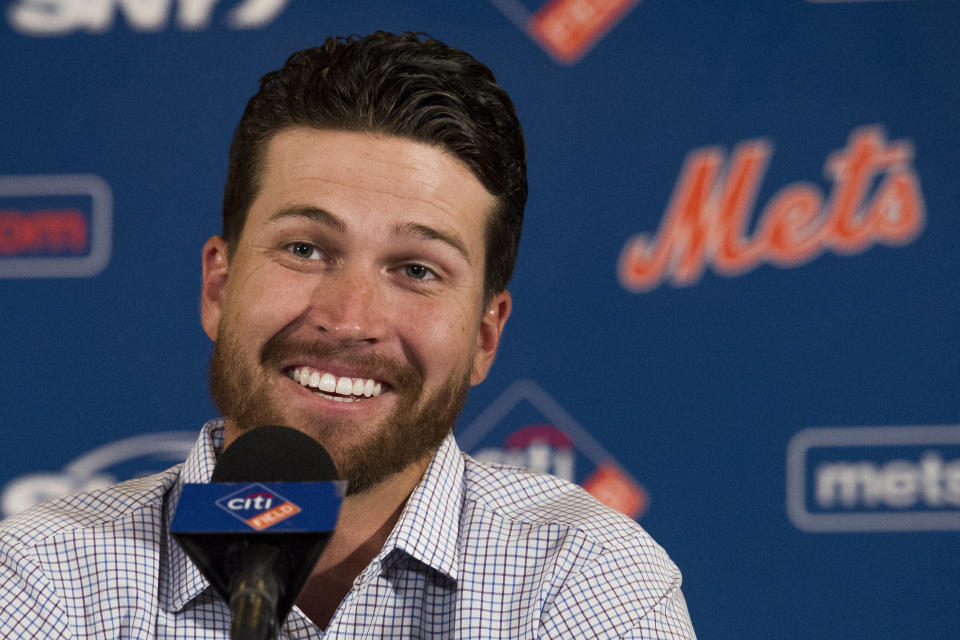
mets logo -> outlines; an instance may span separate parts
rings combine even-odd
[[[547,473],[578,484],[601,502],[636,520],[646,512],[649,502],[647,490],[622,467],[605,448],[537,384],[529,380],[519,380],[513,384],[479,416],[456,437],[461,448],[480,461],[507,464]]]
[[[743,142],[737,145],[728,161],[722,148],[696,149],[688,155],[657,234],[637,234],[626,241],[619,258],[618,276],[623,287],[634,292],[647,292],[667,281],[678,287],[697,284],[708,265],[721,276],[738,276],[766,262],[785,269],[806,264],[828,250],[843,256],[862,253],[874,245],[904,246],[918,237],[925,223],[925,212],[919,180],[912,166],[914,151],[909,141],[887,142],[880,126],[859,128],[850,135],[846,148],[832,153],[825,162],[825,174],[834,181],[828,198],[816,185],[801,181],[779,189],[752,224],[749,219],[774,146],[764,139]]]
[[[626,14],[641,0],[550,0],[533,10],[518,0],[490,0],[494,5],[559,63],[569,65],[577,62],[612,28],[623,19]]]
[[[235,491],[217,500],[216,505],[234,517],[240,520],[256,530],[263,530],[301,512],[301,508],[262,484],[251,484]]]
[[[809,428],[798,433],[790,440],[787,453],[786,502],[789,519],[799,529],[810,532],[960,531],[960,425],[922,425],[911,426]]]

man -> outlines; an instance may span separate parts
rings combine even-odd
[[[506,288],[515,260],[527,190],[523,140],[512,104],[488,70],[463,52],[415,36],[378,33],[364,38],[330,39],[321,47],[294,54],[283,68],[264,77],[234,133],[224,203],[223,233],[203,246],[202,323],[215,345],[211,365],[211,393],[225,419],[209,422],[185,464],[155,476],[43,505],[3,524],[0,634],[4,637],[226,638],[229,613],[167,532],[184,482],[208,482],[218,453],[244,432],[266,424],[286,424],[322,442],[350,487],[335,531],[282,630],[287,638],[693,638],[676,567],[638,525],[600,505],[578,488],[545,475],[479,464],[461,453],[450,435],[468,388],[486,378],[512,305]]]

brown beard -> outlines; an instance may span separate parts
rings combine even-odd
[[[354,349],[292,340],[277,334],[265,343],[259,355],[263,371],[276,370],[282,363],[303,355],[359,368],[369,377],[389,381],[401,400],[392,416],[361,441],[349,446],[338,446],[338,434],[352,428],[350,422],[321,415],[308,416],[304,431],[327,447],[341,478],[349,483],[348,495],[361,493],[434,452],[451,431],[464,404],[469,383],[469,369],[451,377],[440,389],[416,408],[423,395],[423,372],[409,364],[396,362],[379,354],[359,353]],[[221,321],[210,364],[210,389],[216,408],[242,433],[260,426],[285,424],[284,414],[268,396],[266,375],[245,365],[240,343],[226,322]]]

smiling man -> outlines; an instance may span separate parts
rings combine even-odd
[[[451,433],[469,388],[487,377],[512,307],[507,287],[515,261],[527,192],[523,138],[512,104],[487,68],[465,53],[413,35],[374,34],[363,38],[328,39],[323,46],[295,53],[282,69],[264,76],[234,135],[223,208],[223,234],[207,241],[202,252],[202,324],[213,342],[211,393],[224,418],[208,422],[186,463],[161,474],[43,505],[0,525],[0,637],[226,638],[231,614],[167,532],[184,483],[208,482],[219,453],[244,432],[272,423],[290,426],[323,443],[349,487],[335,532],[282,629],[285,638],[694,638],[676,566],[637,524],[599,504],[579,488],[547,475],[481,464],[460,452]]]
[[[241,432],[265,424],[285,424],[306,432],[326,445],[354,495],[371,493],[388,476],[406,472],[414,483],[456,420],[469,385],[482,381],[490,367],[511,305],[506,290],[484,296],[485,226],[496,200],[460,161],[442,148],[377,132],[354,132],[293,126],[275,133],[266,146],[259,190],[248,211],[242,233],[230,245],[218,235],[204,249],[203,323],[216,345],[211,370],[213,398],[227,419],[227,444]]]

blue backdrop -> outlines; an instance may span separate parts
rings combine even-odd
[[[602,499],[639,519],[681,567],[691,616],[702,638],[951,638],[960,636],[958,533],[960,529],[960,298],[957,294],[960,119],[960,4],[949,0],[830,1],[826,0],[499,0],[342,3],[329,0],[0,0],[0,305],[0,418],[6,445],[0,452],[3,514],[48,497],[162,468],[182,458],[203,421],[214,414],[205,382],[210,345],[199,324],[200,248],[219,228],[219,207],[231,132],[260,75],[328,34],[421,30],[470,52],[490,66],[514,99],[527,135],[531,194],[513,293],[515,305],[492,376],[472,393],[457,431],[463,446],[480,457],[530,465],[580,482]]]

